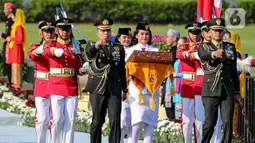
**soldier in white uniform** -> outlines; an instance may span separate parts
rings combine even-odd
[[[155,108],[150,108],[150,101],[152,97],[151,94],[146,87],[143,87],[142,91],[142,95],[144,99],[145,104],[140,104],[139,102],[139,98],[140,90],[137,88],[132,80],[130,80],[129,84],[128,82],[129,94],[128,99],[129,101],[131,112],[132,136],[128,139],[128,143],[137,143],[141,133],[144,128],[144,142],[147,143],[152,143],[154,130],[157,126],[158,117],[159,103],[159,95],[160,93],[158,88],[154,95],[154,99],[156,104]],[[126,60],[127,60],[134,50],[147,51],[159,51],[159,49],[150,45],[151,41],[151,31],[150,31],[148,23],[138,23],[136,30],[134,33],[134,37],[137,38],[137,44],[131,47],[126,50]]]

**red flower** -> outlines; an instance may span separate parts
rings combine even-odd
[[[25,104],[30,107],[33,106],[34,106],[35,102],[31,99],[29,99]]]

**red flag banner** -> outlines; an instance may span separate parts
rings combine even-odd
[[[201,22],[210,20],[213,18],[213,14],[216,18],[220,17],[222,8],[222,0],[197,0],[197,22]],[[203,19],[203,21],[200,20]]]

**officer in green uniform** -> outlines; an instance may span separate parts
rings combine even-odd
[[[204,73],[205,73],[203,81],[202,94],[202,98],[205,110],[205,122],[203,126],[203,136],[202,143],[210,143],[211,138],[213,134],[217,119],[218,115],[218,107],[220,105],[221,117],[223,124],[223,132],[222,143],[231,143],[232,139],[232,128],[234,105],[234,99],[239,96],[239,80],[236,67],[236,50],[234,44],[228,43],[222,41],[224,32],[222,31],[225,26],[225,19],[217,18],[207,22],[207,26],[209,27],[212,41],[201,44],[198,50],[198,55],[199,55]]]
[[[126,82],[125,58],[125,54],[123,46],[117,43],[111,43],[111,26],[114,22],[110,19],[103,19],[103,20],[94,24],[97,28],[97,35],[99,39],[97,42],[90,42],[86,45],[85,52],[85,60],[89,63],[88,76],[88,80],[85,89],[88,92],[90,92],[90,101],[93,113],[93,117],[91,127],[91,143],[101,143],[101,129],[105,119],[107,108],[110,122],[110,128],[109,143],[119,143],[121,133],[120,124],[121,106],[122,98],[121,93],[125,98],[127,91],[128,93]]]

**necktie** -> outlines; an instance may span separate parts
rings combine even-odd
[[[146,48],[141,48],[143,52],[144,51],[145,51]]]

